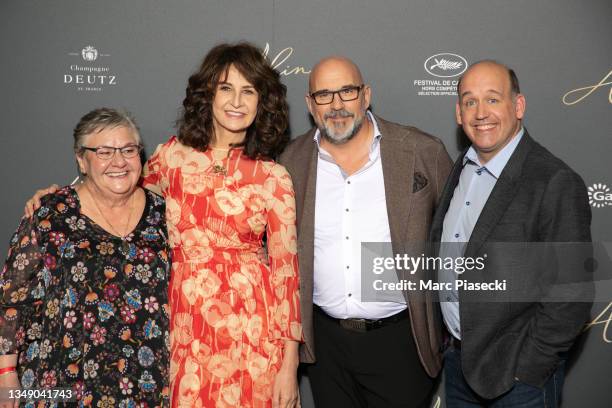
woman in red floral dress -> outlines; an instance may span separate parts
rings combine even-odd
[[[285,168],[272,160],[288,142],[286,88],[257,48],[247,43],[233,45],[223,44],[211,49],[199,69],[189,79],[178,136],[159,146],[145,166],[143,186],[165,196],[169,242],[172,247],[172,274],[169,292],[171,311],[171,362],[170,373],[172,404],[177,407],[264,407],[270,406],[293,407],[297,402],[297,347],[302,338],[299,310],[298,273],[296,249],[295,202],[291,180]],[[267,260],[262,251],[264,234],[267,238]]]

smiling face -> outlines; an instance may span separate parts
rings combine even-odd
[[[92,189],[109,197],[130,195],[137,186],[141,173],[142,167],[139,155],[127,159],[117,150],[111,160],[103,160],[97,157],[95,152],[86,150],[82,153],[77,154],[77,160],[81,173],[86,174],[86,181]],[[82,146],[94,148],[104,146],[121,148],[130,145],[137,145],[139,140],[132,129],[122,126],[105,129],[99,132],[95,131],[84,137]]]
[[[520,94],[513,95],[511,88],[509,72],[505,67],[491,62],[483,62],[474,65],[466,72],[460,82],[459,95],[459,101],[456,106],[456,117],[458,124],[462,126],[483,164],[492,158],[510,142],[520,129],[525,110],[525,97]]]
[[[360,130],[368,107],[370,103],[371,91],[367,84],[359,91],[359,95],[355,100],[343,101],[338,93],[333,94],[333,99],[331,103],[322,105],[317,104],[311,94],[329,91],[338,91],[352,87],[357,87],[363,85],[363,79],[357,67],[350,61],[343,58],[328,58],[317,64],[311,73],[309,95],[306,95],[306,103],[313,118],[323,137],[331,143],[336,144],[343,144],[352,139]]]
[[[235,140],[237,136],[240,140],[244,139],[247,129],[253,122],[256,116],[259,97],[258,93],[252,84],[232,65],[231,65],[227,71],[226,79],[223,74],[218,84],[212,104],[213,126],[216,138],[225,139],[227,134],[230,140]]]

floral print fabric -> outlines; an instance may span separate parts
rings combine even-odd
[[[180,143],[173,137],[165,145],[160,145],[144,167],[144,186],[165,196],[167,221],[173,261],[170,287],[171,321],[171,359],[170,376],[172,405],[178,407],[251,407],[270,406],[273,382],[283,359],[283,340],[301,341],[302,336],[299,312],[298,277],[296,247],[295,202],[291,179],[284,167],[272,161],[252,160],[244,156],[241,149],[197,151]],[[262,251],[262,240],[267,235],[268,261]]]
[[[9,254],[0,279],[2,290],[0,314],[0,354],[13,354],[21,351],[18,368],[22,387],[35,389],[50,388],[71,388],[80,406],[105,407],[168,406],[168,327],[167,280],[170,268],[165,228],[164,203],[162,198],[146,191],[146,204],[139,225],[124,239],[111,235],[81,213],[77,192],[71,187],[65,187],[55,194],[44,197],[40,208],[31,219],[24,218],[10,242]]]

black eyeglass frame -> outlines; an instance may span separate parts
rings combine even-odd
[[[339,98],[344,102],[352,101],[358,99],[362,90],[365,86],[365,84],[360,84],[362,85],[347,86],[335,91],[323,90],[311,93],[309,95],[314,101],[317,105],[327,105],[333,103],[336,94],[338,94]],[[349,98],[347,99],[343,98],[341,92],[348,90],[357,90],[356,96],[353,98]],[[317,97],[323,94],[331,94],[332,96],[331,100],[326,103],[321,103],[317,101]]]
[[[143,149],[143,146],[139,144],[132,144],[121,147],[101,146],[93,148],[94,147],[80,146],[81,151],[85,150],[94,152],[100,160],[112,160],[115,156],[118,150],[123,157],[127,159],[137,157]],[[112,149],[113,151],[112,155],[108,158],[104,158],[100,156],[98,152],[101,149]],[[136,152],[134,155],[130,155],[126,156],[124,150],[129,148],[136,148]]]

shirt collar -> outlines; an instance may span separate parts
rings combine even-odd
[[[500,176],[507,163],[518,145],[524,134],[524,129],[522,126],[521,128],[515,137],[500,151],[484,165],[481,164],[476,151],[472,144],[463,158],[463,166],[465,166],[468,161],[473,163],[480,167],[485,169],[496,178]]]

